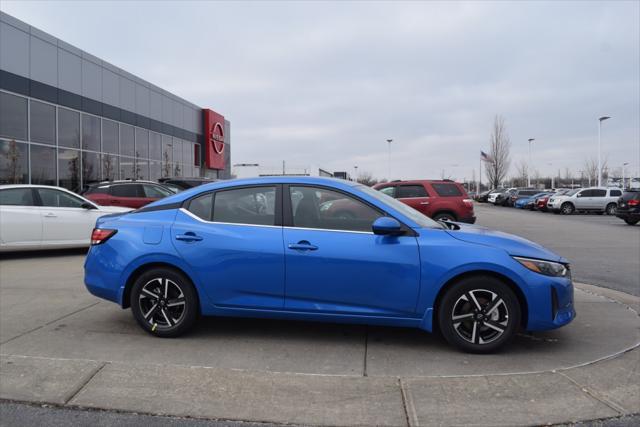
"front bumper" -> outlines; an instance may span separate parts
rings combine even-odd
[[[576,316],[574,304],[574,289],[573,284],[570,278],[556,278],[534,274],[541,277],[536,277],[536,283],[531,284],[530,288],[529,303],[529,317],[526,329],[530,331],[539,331],[555,329],[566,325],[572,321]]]

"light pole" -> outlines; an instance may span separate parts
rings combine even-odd
[[[625,188],[625,171],[626,167],[629,163],[628,162],[624,162],[622,168],[622,189],[624,192]]]
[[[529,165],[527,171],[527,187],[531,187],[531,182],[530,178],[532,165],[531,164],[531,148],[532,142],[536,139],[532,138],[530,138],[528,139],[529,147]]]
[[[354,167],[354,181],[358,182],[358,177],[357,173],[358,167],[356,164]]]
[[[602,183],[601,182],[602,178],[601,161],[601,128],[602,122],[606,120],[612,118],[608,116],[603,116],[598,119],[598,172],[597,183],[598,187],[601,187]]]
[[[387,139],[388,147],[388,180],[390,183],[391,179],[391,165],[390,156],[391,144],[393,141],[393,139]]]

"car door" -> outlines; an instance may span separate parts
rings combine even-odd
[[[590,198],[589,205],[589,209],[604,211],[606,207],[607,201],[606,194],[607,196],[607,189],[594,189]]]
[[[578,210],[588,210],[591,203],[590,199],[593,191],[589,189],[585,189],[576,194],[574,200],[575,208]]]
[[[411,207],[430,217],[433,211],[428,193],[422,184],[402,184],[397,187],[396,198]]]
[[[89,244],[90,237],[97,215],[95,215],[96,210],[83,208],[84,200],[67,192],[53,188],[36,188],[41,203],[42,229],[42,246],[53,245],[76,245]]]
[[[190,267],[212,303],[222,308],[265,309],[282,309],[284,305],[284,252],[282,240],[282,218],[279,186],[269,185],[224,189],[197,196],[187,202],[178,212],[171,230],[171,239],[176,249]]]
[[[0,190],[0,242],[3,247],[12,248],[29,247],[35,249],[40,248],[42,237],[42,220],[40,211],[38,207],[33,189],[29,187],[21,188],[8,188]]]
[[[285,226],[283,230],[286,269],[285,308],[289,310],[353,315],[414,317],[419,288],[420,270],[417,239],[411,235],[399,236],[379,236],[372,233],[371,226],[375,219],[386,214],[350,195],[323,187],[290,185],[284,187],[284,216]],[[356,206],[353,211],[359,214],[354,217],[347,217],[333,214],[331,210],[323,211],[319,201],[324,199],[343,200],[342,204]]]

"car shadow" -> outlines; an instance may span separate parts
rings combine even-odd
[[[7,260],[22,259],[55,257],[76,256],[80,255],[84,256],[88,253],[88,248],[73,248],[71,249],[59,249],[37,250],[26,251],[4,252],[0,253],[0,259]]]

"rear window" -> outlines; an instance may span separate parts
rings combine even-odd
[[[16,188],[12,189],[7,189],[0,191],[0,205],[11,206],[33,206],[35,205],[31,188]]]
[[[452,183],[453,184],[437,183],[431,184],[433,188],[439,196],[444,197],[456,197],[463,196],[463,194],[457,185]]]
[[[399,198],[406,198],[425,197],[429,197],[425,189],[422,185],[402,185],[397,188],[397,192],[396,197]]]
[[[637,199],[635,200],[640,200],[640,191],[628,191],[624,193],[622,197],[624,201],[630,200]]]

